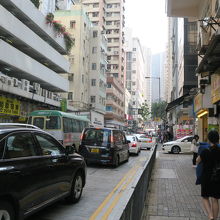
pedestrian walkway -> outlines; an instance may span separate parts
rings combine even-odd
[[[157,158],[155,164],[152,174],[152,178],[150,184],[149,191],[142,220],[208,220],[202,206],[200,194],[200,186],[195,186],[195,168],[192,167],[192,155],[186,154],[172,155],[174,154],[165,154],[162,152],[158,152]]]

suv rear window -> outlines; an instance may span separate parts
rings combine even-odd
[[[100,147],[103,146],[103,147],[107,147],[110,143],[111,130],[103,129],[99,129],[91,128],[89,129],[85,129],[84,134],[83,132],[82,144],[83,144]]]

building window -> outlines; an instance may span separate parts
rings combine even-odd
[[[68,79],[70,81],[74,81],[74,74],[69,74]]]
[[[92,96],[90,97],[91,103],[95,103],[96,101],[96,97],[94,96]]]
[[[106,21],[106,25],[112,25],[112,21]]]
[[[133,51],[136,51],[136,48],[133,48]]]
[[[107,83],[107,88],[112,88],[112,85],[109,83]]]
[[[96,79],[92,79],[91,81],[91,85],[94,86],[96,86]]]
[[[92,70],[96,70],[97,68],[97,67],[96,63],[92,63]]]
[[[133,70],[132,73],[136,73],[136,70]]]
[[[111,12],[107,12],[106,15],[107,17],[111,17],[112,15],[112,13]]]
[[[73,100],[73,92],[69,92],[68,95],[68,100]]]
[[[99,12],[93,12],[92,15],[92,17],[98,17],[99,16]]]
[[[82,76],[82,83],[84,83],[84,73]]]
[[[76,25],[76,21],[70,21],[70,27],[71,29],[75,29]]]
[[[69,62],[72,64],[74,64],[74,56],[72,54],[69,58]]]
[[[118,73],[113,73],[113,76],[117,78],[118,78]]]
[[[132,92],[132,95],[136,95],[136,93],[134,92]]]
[[[111,43],[112,42],[112,38],[108,38],[108,43]],[[110,49],[109,51],[111,51]]]
[[[98,31],[93,31],[93,38],[96,38],[98,35]]]
[[[106,106],[106,111],[112,111],[112,106]]]
[[[133,61],[136,61],[136,58],[133,58]]]
[[[107,8],[112,8],[112,4],[107,4]]]
[[[93,47],[92,50],[93,55],[94,54],[97,53],[97,47]]]
[[[98,8],[99,7],[99,3],[94,3],[93,6],[93,8]]]
[[[135,103],[137,102],[133,101],[133,105],[137,104]]]

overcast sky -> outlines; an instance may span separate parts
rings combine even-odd
[[[133,37],[138,37],[140,40],[142,45],[152,49],[152,54],[165,51],[166,44],[167,40],[167,18],[165,12],[165,0],[126,0],[125,9],[126,28],[127,26],[133,30]]]

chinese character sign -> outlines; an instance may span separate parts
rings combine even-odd
[[[19,101],[16,99],[8,98],[0,96],[0,114],[16,115],[19,116],[20,114],[20,101]]]

